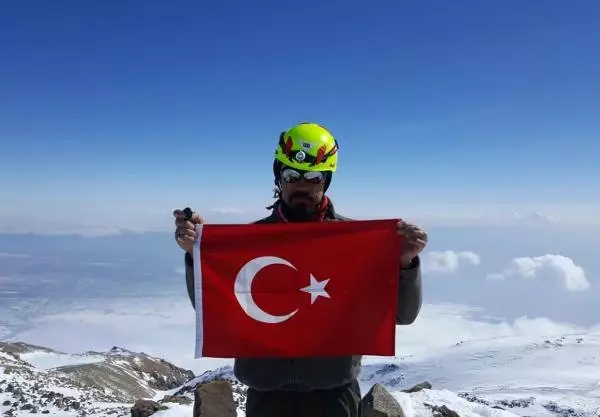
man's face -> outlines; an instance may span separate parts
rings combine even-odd
[[[318,172],[305,172],[293,169],[285,168],[281,173],[280,178],[281,198],[287,205],[299,211],[308,213],[312,212],[322,199],[324,194],[325,174]]]

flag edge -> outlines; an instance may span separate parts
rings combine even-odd
[[[203,342],[204,336],[203,332],[204,328],[203,317],[202,277],[201,247],[203,226],[202,224],[196,224],[196,234],[193,247],[194,279],[195,304],[196,326],[195,358],[203,358]]]

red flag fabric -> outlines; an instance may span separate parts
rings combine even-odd
[[[400,263],[401,243],[397,233],[397,220],[366,220],[358,221],[232,225],[198,225],[194,254],[196,310],[196,357],[234,358],[239,357],[298,357],[350,355],[369,355],[392,356],[395,352],[395,321]]]

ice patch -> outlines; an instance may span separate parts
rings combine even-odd
[[[19,355],[21,359],[29,363],[38,369],[45,370],[66,366],[78,365],[102,362],[105,360],[105,357],[100,355],[87,354],[81,355],[53,353],[38,351],[24,353]]]

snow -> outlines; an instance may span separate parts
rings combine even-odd
[[[425,381],[430,381],[437,394],[446,393],[443,397],[434,398],[437,402],[449,401],[450,392],[466,392],[492,404],[508,400],[524,400],[534,397],[534,404],[520,411],[512,409],[513,414],[518,412],[522,415],[552,415],[542,406],[554,403],[561,408],[570,408],[596,416],[600,408],[600,333],[566,335],[550,339],[523,337],[497,338],[459,343],[434,356],[428,351],[421,355],[415,354],[401,360],[389,360],[373,357],[365,358],[363,371],[361,375],[361,388],[367,391],[374,382],[382,383],[400,399],[406,400],[406,394],[398,391]],[[448,407],[452,409],[460,409],[464,401],[457,396]],[[413,400],[420,397],[416,395]]]
[[[1,351],[0,352],[0,358],[4,361],[9,362],[13,362],[15,361],[14,357],[5,352]]]
[[[438,346],[434,349],[424,348],[420,351],[411,346],[409,355],[402,355],[401,345],[397,357],[364,357],[360,380],[363,396],[376,382],[384,385],[402,406],[406,417],[432,417],[432,407],[446,406],[463,417],[555,417],[559,416],[590,417],[600,415],[600,333],[588,332],[541,337],[537,334],[530,336],[492,337],[449,343],[444,350]],[[36,351],[20,355],[23,359],[40,370],[104,360],[103,356],[95,354],[76,355]],[[184,385],[189,386],[216,378],[234,379],[231,366],[213,368]],[[169,409],[155,413],[157,417],[180,417],[192,415],[193,405],[166,403]],[[50,382],[46,388],[79,399],[83,394],[78,389],[56,386]],[[431,382],[432,388],[408,394],[402,391],[425,381]],[[3,378],[23,384],[27,382],[25,375],[5,374]],[[51,409],[50,417],[64,417],[78,415],[75,411],[65,412]],[[15,363],[15,358],[0,351],[0,363]],[[0,415],[8,408],[1,405],[7,399],[11,398],[10,394],[0,392]],[[156,393],[153,399],[159,401],[164,395],[176,393],[177,389]],[[105,410],[124,404],[107,404],[98,403],[97,407]],[[123,359],[115,359],[114,364],[129,372]],[[15,416],[31,415],[28,410],[18,411]],[[145,381],[144,376],[136,375],[139,382]],[[103,414],[90,412],[90,417]],[[238,416],[243,417],[244,413],[238,410]],[[4,368],[0,365],[0,376]]]
[[[398,392],[391,393],[401,405],[405,413],[405,417],[432,417],[432,410],[423,404],[431,404],[440,407],[445,404],[449,409],[457,412],[462,417],[519,417],[519,415],[511,412],[498,409],[494,409],[483,405],[469,402],[457,396],[455,393],[445,390],[438,391],[434,390],[424,390],[417,393],[409,394]],[[187,405],[173,404],[169,404],[169,409],[160,411],[153,415],[157,417],[186,417],[193,414],[193,404]],[[548,411],[539,411],[545,414],[532,413],[529,409],[530,415],[540,416],[545,415]],[[238,417],[244,417],[245,413],[238,409],[237,414]]]
[[[169,410],[162,410],[157,412],[152,415],[158,417],[188,417],[193,415],[193,405],[169,404]]]
[[[406,417],[431,417],[433,411],[424,404],[430,404],[440,407],[444,405],[450,409],[457,412],[461,417],[516,417],[519,415],[506,411],[492,408],[478,404],[471,403],[459,397],[455,393],[445,390],[424,390],[416,393],[410,394],[399,392],[393,392],[392,394],[402,407]]]
[[[52,410],[48,415],[47,413],[48,416],[57,417],[76,417],[78,416],[78,412],[73,410],[74,411]],[[30,410],[18,410],[12,415],[15,417],[31,417],[32,414]],[[91,414],[87,416],[90,417],[94,416],[94,414]]]
[[[79,399],[82,393],[81,390],[80,390],[73,388],[65,387],[54,384],[48,384],[46,388],[55,392],[63,394],[65,396],[69,396],[74,398]]]
[[[41,351],[35,351],[31,352],[25,353],[19,355],[21,359],[29,363],[40,370],[46,370],[64,366],[78,365],[83,364],[96,363],[105,361],[106,357],[101,355],[87,354],[79,355],[47,352]]]
[[[432,409],[424,404],[440,407],[444,405],[455,411],[462,417],[513,417],[517,416],[554,417],[558,416],[598,417],[600,409],[600,333],[589,332],[553,336],[548,338],[533,336],[496,337],[451,344],[445,349],[413,351],[411,355],[393,358],[375,357],[364,357],[360,381],[363,395],[376,383],[382,383],[401,404],[407,417],[432,417]],[[187,384],[192,385],[216,377],[232,378],[230,367],[221,367],[199,376]],[[401,391],[428,380],[434,388],[408,394]],[[459,393],[475,397],[473,402],[461,397]]]
[[[169,404],[169,409],[165,410],[159,411],[153,414],[153,416],[158,417],[188,417],[193,415],[193,404],[191,405]],[[237,417],[245,417],[245,413],[239,409],[237,411]]]

